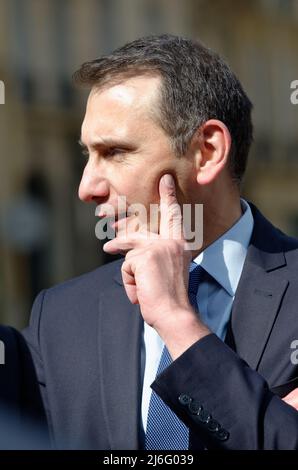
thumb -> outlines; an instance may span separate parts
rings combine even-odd
[[[174,179],[171,174],[164,174],[160,180],[159,186],[160,202],[160,228],[159,232],[162,238],[182,239],[182,217],[181,210],[176,197],[176,188]]]

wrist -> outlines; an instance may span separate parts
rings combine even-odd
[[[173,360],[177,359],[183,353],[196,342],[212,332],[207,327],[200,319],[195,311],[191,309],[189,310],[179,310],[166,317],[168,318],[158,325],[155,325],[155,329],[166,345]]]

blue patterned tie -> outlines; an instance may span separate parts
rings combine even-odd
[[[148,411],[147,426],[145,440],[145,449],[152,450],[187,450],[189,446],[189,432],[187,427],[167,405],[163,401],[153,390],[152,392]],[[189,279],[189,300],[193,307],[198,310],[196,297],[199,283],[202,279],[204,273],[204,269],[191,261]],[[157,372],[158,376],[172,361],[171,357],[165,345],[164,346]]]

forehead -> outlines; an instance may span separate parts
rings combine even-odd
[[[125,135],[129,132],[134,132],[143,128],[149,125],[153,125],[152,115],[152,111],[156,110],[157,94],[160,83],[160,77],[152,77],[144,76],[142,77],[134,77],[110,86],[106,86],[102,89],[94,87],[91,91],[87,103],[86,112],[82,126],[82,139],[87,140],[93,136],[108,135],[113,134],[119,136]]]

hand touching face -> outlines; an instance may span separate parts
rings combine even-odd
[[[187,244],[183,234],[183,224],[180,207],[177,201],[174,178],[168,173],[162,177],[159,184],[160,202],[160,216],[159,233],[151,233],[143,229],[136,231],[126,231],[120,230],[115,238],[104,245],[104,251],[111,254],[121,253],[126,255],[122,267],[122,277],[127,296],[132,303],[139,304],[144,321],[154,328],[164,340],[173,358],[177,357],[195,342],[210,332],[202,323],[190,304],[188,297],[188,269],[191,258],[191,251],[187,249]]]

